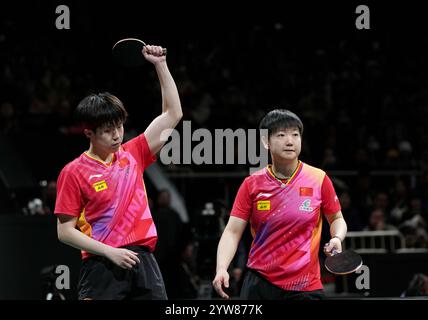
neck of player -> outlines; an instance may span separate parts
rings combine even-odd
[[[88,154],[92,157],[105,163],[109,163],[111,162],[113,157],[113,153],[109,152],[110,151],[105,151],[97,149],[91,144],[89,150],[88,149]]]
[[[282,179],[289,179],[295,171],[297,169],[299,162],[300,161],[296,158],[291,161],[284,161],[280,162],[278,161],[274,161],[272,165],[272,169],[273,173],[277,178]]]

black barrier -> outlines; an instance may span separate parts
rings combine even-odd
[[[80,268],[80,255],[79,251],[63,244],[57,240],[56,219],[54,215],[44,216],[27,216],[5,215],[0,217],[0,250],[1,254],[0,273],[0,299],[56,299],[55,292],[56,279],[60,276],[58,283],[62,295],[67,299],[76,299],[76,286]]]
[[[418,252],[416,253],[390,253],[362,254],[363,262],[363,268],[360,273],[356,273],[346,276],[336,276],[336,283],[337,292],[346,295],[362,296],[367,298],[384,297],[396,298],[400,297],[407,288],[414,275],[418,273],[428,274],[428,253]]]

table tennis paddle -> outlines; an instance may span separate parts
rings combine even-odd
[[[357,271],[362,265],[362,260],[361,256],[354,251],[350,250],[346,250],[342,252],[337,252],[334,250],[332,255],[325,259],[325,266],[328,271],[334,274],[341,275],[345,275]]]
[[[127,67],[135,67],[144,64],[145,60],[142,51],[146,44],[142,40],[134,38],[127,38],[119,40],[115,43],[112,49],[112,53],[115,60],[120,64]],[[163,55],[166,55],[167,51],[165,47],[163,50]]]

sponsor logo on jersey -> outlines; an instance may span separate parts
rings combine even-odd
[[[265,197],[270,197],[273,195],[269,193],[259,193],[256,197],[256,198]]]
[[[264,211],[270,210],[270,201],[268,200],[264,200],[262,201],[257,201],[257,210]]]
[[[98,178],[102,177],[102,174],[94,174],[89,176],[89,181],[93,178]]]
[[[101,180],[103,181],[99,181],[93,184],[93,186],[96,192],[99,192],[107,189],[108,188],[106,183],[105,180]]]
[[[310,212],[314,211],[315,208],[311,207],[311,201],[310,199],[306,199],[306,201],[305,199],[299,208],[300,211]]]

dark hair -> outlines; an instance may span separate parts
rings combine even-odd
[[[124,107],[122,102],[115,96],[107,92],[96,94],[92,94],[86,97],[80,102],[75,111],[75,120],[85,128],[90,129],[94,131],[98,128],[103,127],[115,126],[126,121],[128,114]]]
[[[284,109],[276,109],[267,113],[260,122],[259,129],[267,129],[269,138],[273,134],[282,129],[287,128],[297,127],[301,135],[303,134],[303,124],[299,117],[294,113],[288,110]]]

